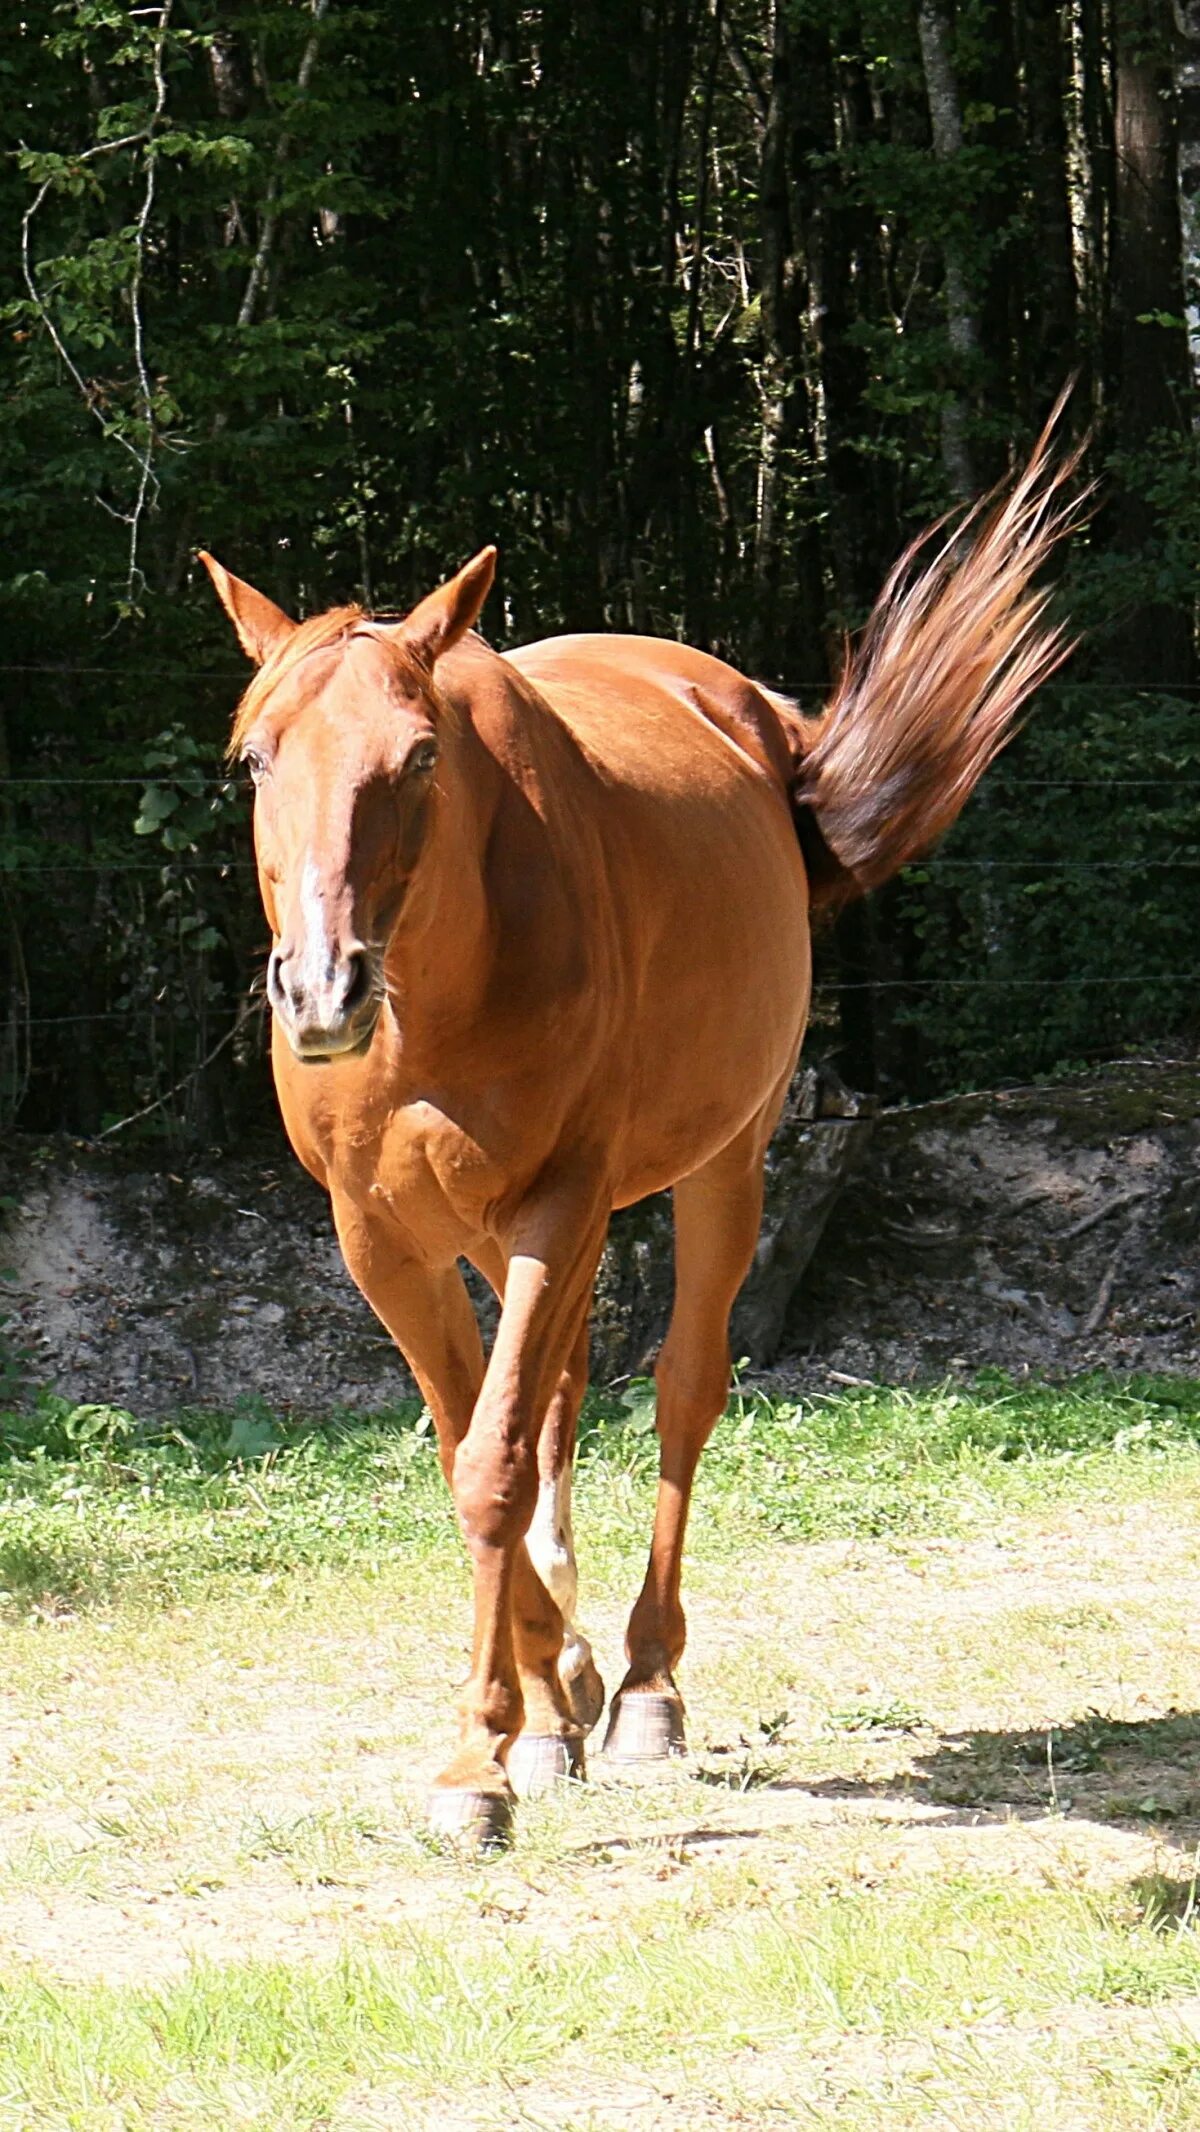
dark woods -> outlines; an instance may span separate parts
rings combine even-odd
[[[812,1041],[853,1079],[912,1094],[1080,1062],[1194,1031],[1200,963],[1200,761],[1194,614],[1200,527],[1188,322],[1200,211],[1200,5],[1131,0],[611,0],[608,6],[353,6],[349,0],[187,0],[131,11],[114,0],[31,1],[0,55],[13,150],[2,163],[3,531],[0,1090],[6,1119],[89,1132],[172,1093],[148,1123],[217,1136],[260,1101],[261,1020],[237,1015],[263,948],[240,791],[220,776],[223,739],[241,677],[193,554],[202,543],[297,613],[347,598],[404,607],[488,538],[499,540],[501,578],[484,623],[500,644],[573,627],[678,633],[818,703],[898,551],[922,523],[1002,477],[1073,370],[1075,430],[1092,425],[1102,504],[1061,588],[1086,643],[944,849],[826,941],[824,1005]]]

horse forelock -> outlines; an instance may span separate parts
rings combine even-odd
[[[419,690],[427,695],[434,694],[432,673],[406,645],[394,626],[379,623],[364,608],[349,604],[302,621],[282,645],[254,675],[236,710],[227,753],[236,758],[249,734],[281,686],[310,655],[324,650],[345,649],[355,638],[368,637],[382,645],[395,667]]]

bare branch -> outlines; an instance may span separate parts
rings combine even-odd
[[[156,164],[154,134],[165,109],[166,85],[163,57],[173,0],[164,0],[160,8],[153,57],[155,105],[145,127],[80,152],[73,160],[82,164],[125,148],[146,145],[146,181],[142,204],[134,228],[134,270],[129,289],[140,412],[146,429],[142,450],[107,418],[72,356],[38,284],[31,259],[31,226],[53,185],[53,177],[44,180],[21,219],[21,258],[23,278],[35,311],[89,412],[95,417],[106,439],[116,442],[138,467],[138,490],[132,511],[120,512],[97,497],[107,511],[131,528],[127,585],[132,599],[139,575],[137,556],[141,520],[149,497],[158,490],[153,471],[153,406],[145,360],[141,299],[146,231],[154,199]]]
[[[97,1141],[105,1139],[144,1119],[163,1107],[194,1082],[239,1035],[252,1019],[262,1011],[262,1001],[252,999],[243,1003],[233,1024],[203,1058],[178,1081],[161,1095],[132,1114],[118,1120],[104,1128],[95,1136]]]
[[[153,58],[156,103],[149,124],[145,157],[146,179],[142,204],[135,226],[135,260],[130,292],[134,355],[144,430],[144,446],[140,461],[138,493],[131,518],[127,587],[131,602],[139,581],[138,548],[141,519],[151,490],[156,501],[159,486],[153,472],[154,411],[145,358],[141,295],[144,267],[146,231],[154,199],[157,158],[153,132],[162,117],[167,97],[163,55],[173,0],[165,0],[161,8]]]
[[[32,303],[62,362],[71,377],[88,409],[95,417],[105,435],[112,438],[140,465],[140,458],[132,444],[106,418],[73,360],[36,282],[30,257],[30,232],[32,221],[52,187],[53,180],[46,178],[22,218],[21,235],[21,253],[23,277]],[[119,145],[129,145],[127,139]]]
[[[292,131],[284,130],[277,142],[274,167],[267,187],[264,215],[257,248],[238,315],[238,326],[244,327],[252,324],[275,244],[281,212],[277,204],[282,173],[292,146]],[[303,54],[296,81],[297,105],[302,101],[309,87],[318,51],[320,24],[328,9],[329,0],[312,0],[313,28]]]
[[[769,98],[757,74],[743,43],[731,23],[726,18],[721,25],[722,40],[733,71],[754,113],[760,129],[765,130],[769,111]]]

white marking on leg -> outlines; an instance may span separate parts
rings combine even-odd
[[[536,1571],[568,1624],[572,1619],[577,1597],[577,1577],[571,1520],[571,1478],[569,1470],[540,1480],[537,1502],[527,1537],[527,1546]]]
[[[578,1584],[571,1511],[572,1475],[569,1465],[559,1475],[541,1479],[535,1512],[526,1539],[533,1566],[564,1617],[564,1641],[558,1670],[564,1682],[575,1678],[592,1660],[591,1644],[573,1624]]]

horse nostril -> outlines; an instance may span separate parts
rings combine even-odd
[[[371,975],[368,957],[364,951],[357,950],[346,958],[342,992],[342,1010],[344,1014],[353,1014],[366,1002],[371,989]]]
[[[302,977],[293,971],[289,973],[287,966],[291,961],[291,950],[274,950],[269,957],[267,976],[267,994],[272,1007],[289,1018],[300,1015],[304,1008],[306,996]]]

